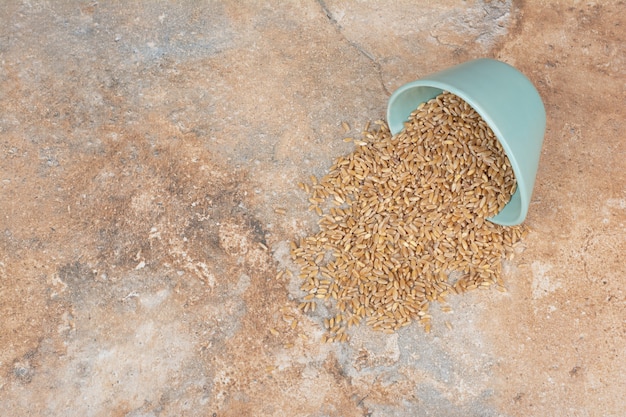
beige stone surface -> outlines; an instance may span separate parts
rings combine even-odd
[[[626,4],[622,1],[333,1],[92,2],[94,1],[6,1],[0,11],[0,416],[624,416],[626,384],[626,139]],[[433,305],[433,332],[412,325],[395,334],[380,334],[363,325],[350,329],[350,343],[321,344],[321,322],[328,312],[323,303],[313,314],[298,311],[299,279],[276,273],[292,266],[288,253],[289,241],[315,231],[317,219],[296,183],[324,174],[335,158],[353,149],[342,137],[358,135],[365,123],[384,117],[388,97],[400,84],[477,56],[497,58],[518,67],[537,86],[546,106],[548,124],[533,200],[526,223],[531,229],[514,259],[505,263],[504,276],[509,292],[477,291],[449,299],[453,311],[445,314]]]

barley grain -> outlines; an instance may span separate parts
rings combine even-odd
[[[503,227],[485,220],[502,210],[516,188],[515,178],[509,161],[491,129],[467,103],[450,93],[444,93],[418,107],[411,115],[400,133],[392,137],[384,121],[376,121],[373,128],[367,123],[361,140],[354,140],[356,147],[352,154],[338,158],[323,178],[311,177],[311,184],[298,184],[309,196],[311,207],[320,216],[319,233],[291,244],[291,258],[301,267],[302,289],[308,293],[299,307],[303,312],[314,311],[316,304],[313,299],[333,300],[338,311],[346,314],[324,320],[325,341],[343,341],[345,334],[343,329],[358,324],[364,318],[367,325],[386,332],[392,332],[416,319],[428,333],[432,327],[428,309],[431,302],[444,302],[447,296],[494,285],[503,290],[501,259],[513,256],[513,247],[526,235],[525,227]],[[336,204],[326,211],[321,209],[329,203]],[[451,311],[446,304],[441,311]]]

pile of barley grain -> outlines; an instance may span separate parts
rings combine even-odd
[[[391,332],[416,320],[430,330],[429,303],[445,301],[445,295],[495,285],[504,291],[501,275],[501,260],[510,253],[524,230],[520,227],[503,227],[484,220],[498,213],[509,200],[516,187],[515,178],[509,161],[490,128],[469,105],[453,94],[444,93],[414,110],[402,133],[392,136],[384,122],[378,122],[378,129],[366,129],[354,152],[335,161],[329,173],[319,181],[312,176],[312,184],[299,184],[310,196],[311,207],[321,216],[318,233],[291,245],[292,259],[300,266],[301,289],[307,293],[299,307],[304,311],[315,308],[315,301],[334,299],[339,313],[325,322],[325,341],[347,341],[346,328],[364,320],[376,329]]]

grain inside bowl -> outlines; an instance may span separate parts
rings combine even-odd
[[[309,195],[312,209],[320,215],[319,232],[291,244],[291,257],[300,268],[301,288],[306,294],[300,307],[303,311],[314,310],[316,301],[330,300],[338,311],[325,325],[324,341],[347,341],[346,327],[365,321],[376,329],[392,332],[416,320],[430,331],[429,304],[435,301],[443,302],[448,294],[493,286],[504,291],[501,263],[524,234],[523,226],[503,227],[485,220],[499,212],[509,200],[516,187],[515,177],[507,157],[491,129],[469,105],[455,95],[445,92],[415,109],[401,132],[393,137],[384,122],[378,122],[373,129],[367,128],[352,154],[337,159],[326,176],[300,185]]]

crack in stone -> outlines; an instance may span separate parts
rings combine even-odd
[[[360,45],[356,42],[349,39],[346,36],[343,32],[341,26],[336,19],[335,19],[323,0],[317,0],[317,2],[320,6],[323,12],[329,21],[335,28],[337,31],[349,45],[357,50],[358,52],[364,56],[373,64],[376,69],[378,77],[380,81],[381,86],[383,90],[387,96],[391,95],[386,86],[384,81],[382,68],[380,64],[374,56]]]

